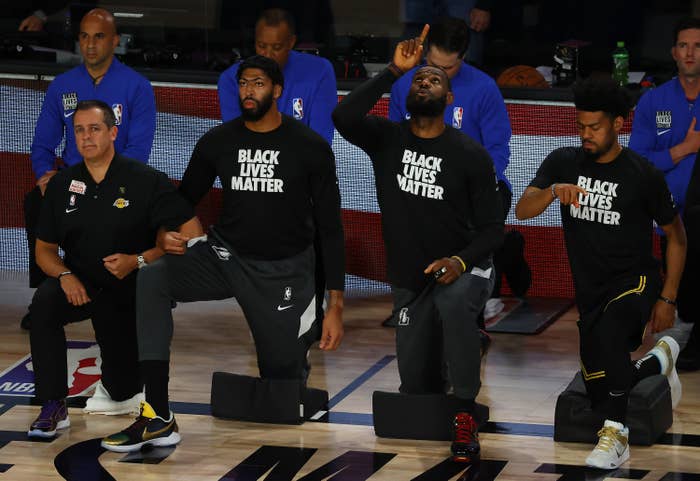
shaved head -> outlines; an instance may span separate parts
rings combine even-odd
[[[115,36],[117,32],[115,20],[112,14],[108,11],[104,9],[100,8],[95,8],[86,13],[81,21],[81,25],[88,20],[97,21],[102,22],[105,33],[109,33]]]

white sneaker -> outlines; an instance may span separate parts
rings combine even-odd
[[[489,319],[497,315],[502,312],[505,307],[503,301],[499,298],[491,298],[487,300],[484,309],[484,318]]]
[[[86,405],[83,411],[84,413],[109,415],[138,414],[140,411],[140,403],[146,400],[143,392],[139,392],[131,398],[123,401],[114,401],[100,381],[97,383],[94,395],[86,401]]]
[[[672,404],[674,410],[679,403],[682,396],[682,386],[676,370],[676,363],[680,350],[680,348],[676,340],[670,336],[663,336],[647,354],[656,356],[661,366],[661,373],[667,376],[671,392]]]
[[[623,424],[608,420],[606,420],[603,427],[598,431],[599,440],[596,446],[585,461],[587,466],[603,469],[615,469],[619,467],[629,459],[629,448],[628,444],[629,430]]]

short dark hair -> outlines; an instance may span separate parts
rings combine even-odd
[[[254,68],[264,71],[267,76],[272,80],[273,84],[284,87],[284,78],[281,70],[277,62],[261,55],[254,55],[243,60],[240,65],[237,72],[236,79],[240,80],[243,70]]]
[[[675,46],[678,40],[678,36],[681,31],[689,29],[700,29],[700,18],[694,17],[685,17],[680,20],[676,25],[674,29],[673,40],[673,46]]]
[[[449,53],[457,53],[460,58],[464,57],[469,46],[470,37],[469,28],[466,22],[462,19],[451,17],[444,17],[435,24],[431,26],[427,39],[428,47],[432,46]]]
[[[96,108],[102,111],[103,115],[103,120],[109,129],[110,128],[116,126],[116,117],[111,107],[103,101],[94,99],[92,100],[85,100],[79,101],[74,112],[89,110]]]
[[[419,72],[420,71],[426,69],[430,69],[439,71],[446,81],[447,88],[449,92],[452,92],[451,80],[450,79],[446,72],[442,69],[441,68],[428,65],[423,65],[417,68],[414,73],[413,78],[414,79]]]
[[[575,108],[580,111],[593,112],[602,111],[612,119],[619,116],[625,118],[628,116],[629,112],[632,107],[633,103],[631,94],[625,89],[619,86],[612,78],[604,77],[591,77],[581,82],[577,82],[573,88]]]
[[[263,11],[256,22],[256,27],[260,23],[270,26],[277,26],[284,23],[288,26],[291,35],[295,34],[296,27],[294,17],[286,10],[279,8],[271,8]]]

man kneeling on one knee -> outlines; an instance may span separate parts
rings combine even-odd
[[[143,397],[137,350],[135,313],[136,280],[139,269],[163,254],[154,246],[158,228],[176,229],[193,217],[193,210],[178,193],[166,175],[137,161],[115,154],[114,143],[118,130],[112,108],[101,100],[79,101],[73,117],[73,126],[78,150],[83,157],[83,162],[62,170],[51,179],[47,187],[38,229],[36,255],[38,264],[48,277],[37,289],[30,308],[32,316],[30,339],[36,394],[43,404],[41,412],[28,431],[31,437],[53,437],[58,429],[66,428],[70,425],[66,407],[67,383],[68,378],[64,324],[91,318],[101,355],[102,380],[86,407],[86,411],[108,414],[125,414],[137,410]],[[59,257],[59,246],[64,250],[65,258]]]

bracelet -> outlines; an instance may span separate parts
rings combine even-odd
[[[390,62],[387,67],[396,77],[401,77],[404,73],[401,69],[392,62]]]
[[[450,257],[453,259],[455,259],[459,261],[461,265],[463,270],[462,271],[463,273],[466,272],[466,265],[462,259],[458,256],[455,255]]]
[[[62,271],[56,278],[60,280],[63,276],[74,274],[70,271]]]
[[[676,306],[677,302],[661,295],[657,298],[661,301],[671,305]]]
[[[554,182],[551,186],[551,191],[553,199],[554,199],[558,198],[555,192],[555,188],[557,184],[555,183]]]

